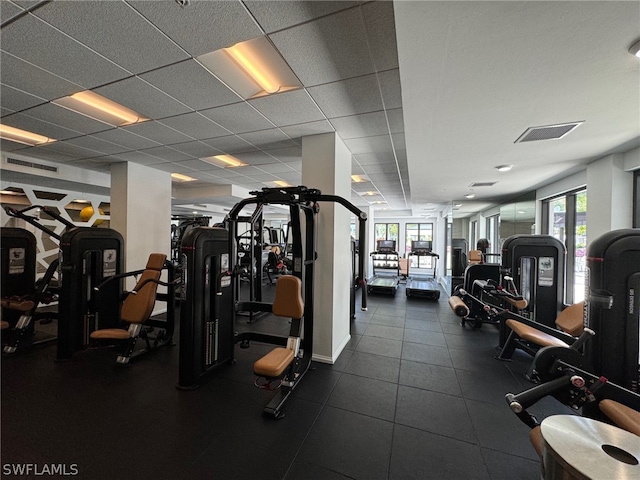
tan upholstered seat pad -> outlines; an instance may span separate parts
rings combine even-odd
[[[129,334],[127,330],[121,329],[103,329],[94,331],[90,334],[90,338],[98,340],[103,339],[125,340],[129,338]]]
[[[4,330],[5,329],[9,328],[10,324],[8,322],[4,321],[0,321],[0,329]]]
[[[3,299],[0,301],[0,305],[4,308],[7,308],[13,310],[24,312],[31,310],[35,305],[34,301],[28,300]]]
[[[292,350],[281,347],[278,347],[254,363],[254,371],[256,375],[267,377],[277,377],[281,375],[294,358],[294,354]]]
[[[613,400],[605,399],[600,402],[599,405],[600,410],[612,421],[619,427],[636,435],[640,436],[640,412],[633,409]]]
[[[568,347],[568,344],[562,340],[538,330],[525,324],[512,319],[506,320],[506,325],[510,328],[521,338],[541,346],[553,346]]]

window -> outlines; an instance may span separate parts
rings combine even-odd
[[[407,223],[405,226],[405,252],[408,254],[411,250],[412,241],[433,241],[433,223]],[[411,268],[433,268],[432,263],[432,257],[428,256],[418,257],[411,256]]]
[[[486,218],[486,237],[489,241],[490,247],[487,253],[497,254],[501,254],[500,235],[499,233],[500,229],[500,215],[496,214]],[[499,257],[494,257],[498,259],[499,264]]]
[[[584,300],[585,279],[586,241],[587,228],[586,224],[587,204],[587,190],[578,190],[543,202],[543,213],[544,223],[543,233],[550,235],[562,241],[567,249],[566,270],[566,296],[565,301],[570,304]]]
[[[396,240],[396,246],[398,246],[399,223],[374,223],[375,241],[373,250],[376,250],[377,240]]]

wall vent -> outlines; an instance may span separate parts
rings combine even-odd
[[[490,187],[496,184],[498,182],[477,182],[470,184],[470,187]]]
[[[58,167],[46,165],[24,160],[7,157],[6,159],[6,163],[24,167],[33,168],[55,173],[58,173]]]
[[[582,121],[569,123],[528,128],[514,143],[519,143],[532,141],[560,139],[566,135],[584,122]]]

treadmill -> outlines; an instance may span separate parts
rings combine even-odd
[[[432,251],[432,241],[412,241],[411,250],[407,255],[408,261],[408,266],[406,292],[406,297],[415,296],[424,297],[429,299],[438,300],[440,296],[440,289],[436,279],[436,268],[439,255]],[[433,276],[426,275],[412,275],[410,271],[411,261],[411,256],[420,257],[431,256],[433,259]]]
[[[399,255],[396,249],[396,244],[395,240],[377,240],[377,250],[370,254],[373,261],[373,276],[367,285],[367,293],[387,293],[395,296],[398,287],[400,271],[399,270]]]

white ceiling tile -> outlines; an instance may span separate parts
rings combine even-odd
[[[402,101],[400,77],[398,68],[378,73],[378,76],[380,84],[380,90],[384,100],[385,108],[389,109],[402,108]]]
[[[60,142],[55,142],[47,145],[46,149],[53,152],[60,153],[74,157],[83,157],[87,158],[101,156],[105,153],[88,149],[75,145],[62,141]]]
[[[380,95],[376,75],[367,75],[362,77],[332,83],[309,88],[308,91],[315,100],[320,108],[328,118],[340,117],[382,110],[383,106],[382,100]]]
[[[265,172],[270,173],[288,173],[294,171],[289,164],[282,163],[278,162],[278,163],[265,164],[259,165],[259,168]]]
[[[3,1],[0,10],[0,22],[4,24],[4,23],[8,21],[12,18],[24,11],[24,9],[12,3],[7,1]]]
[[[222,151],[214,148],[202,142],[198,141],[193,141],[189,142],[175,144],[171,144],[171,147],[188,155],[192,157],[201,158],[220,154]]]
[[[15,111],[19,111],[27,109],[43,103],[46,101],[41,98],[6,85],[2,84],[0,87],[0,98],[2,102],[2,107]]]
[[[404,128],[403,109],[401,108],[397,108],[395,109],[388,109],[386,113],[389,121],[390,131],[392,134],[397,133],[404,132]]]
[[[175,162],[185,167],[198,171],[198,170],[211,173],[216,172],[223,169],[222,168],[199,159],[200,158],[190,158],[192,159],[179,160]]]
[[[3,84],[11,86],[21,91],[29,93],[35,96],[49,100],[72,94],[83,89],[81,86],[68,81],[47,71],[30,64],[16,57],[5,52],[0,52],[0,78]]]
[[[139,123],[122,127],[123,129],[144,137],[156,142],[170,145],[176,143],[182,143],[194,140],[191,137],[166,126],[158,122],[149,121]]]
[[[352,154],[371,153],[377,152],[381,153],[386,152],[392,152],[392,146],[389,135],[380,135],[380,136],[356,138],[355,139],[345,140],[345,143],[351,152]]]
[[[374,112],[346,117],[332,118],[331,122],[342,139],[350,139],[354,138],[381,135],[389,132],[386,116],[382,110],[378,112]]]
[[[179,151],[167,146],[159,146],[141,150],[141,152],[144,153],[161,158],[168,161],[175,162],[191,158],[191,157]]]
[[[278,159],[279,161],[288,163],[292,162],[301,161],[302,155],[302,149],[299,145],[295,147],[281,148],[265,150],[271,156]]]
[[[183,103],[196,110],[201,110],[237,102],[242,99],[233,92],[197,62],[192,59],[161,68],[145,74],[140,75],[141,78]]]
[[[363,22],[359,9],[350,9],[285,30],[270,35],[270,37],[285,59],[306,87],[373,73],[374,69],[367,45]]]
[[[127,147],[133,150],[138,150],[155,146],[158,146],[158,143],[134,134],[123,129],[114,129],[93,134],[96,138]]]
[[[20,149],[16,152],[20,154],[31,158],[47,160],[53,162],[66,163],[74,159],[74,157],[60,152],[49,150],[43,146],[38,147],[29,147]],[[13,143],[9,142],[2,141],[3,152],[5,150],[4,146],[6,142],[7,143]]]
[[[256,146],[260,145],[263,150],[279,148],[292,147],[296,145],[283,133],[277,129],[271,129],[247,133],[237,136]]]
[[[128,1],[131,5],[194,57],[258,36],[262,33],[240,2],[222,1],[192,1],[182,9],[176,2],[167,1],[163,2],[135,1]]]
[[[250,177],[252,181],[257,182],[261,182],[261,183],[278,180],[280,178],[278,173],[274,174],[266,173],[264,174],[254,174]]]
[[[225,136],[221,136],[216,138],[203,140],[204,143],[222,152],[229,154],[236,154],[256,151],[257,148],[238,136],[234,135],[229,135]]]
[[[184,174],[193,177],[194,171],[180,163],[167,162],[165,163],[161,163],[154,165],[154,168],[167,172]],[[173,180],[173,183],[180,183],[177,181]]]
[[[127,148],[120,145],[118,145],[99,139],[89,135],[85,135],[77,138],[66,140],[67,143],[96,151],[109,155],[121,153],[127,150]]]
[[[62,124],[75,131],[86,134],[90,134],[114,128],[111,125],[98,121],[84,115],[79,114],[57,105],[51,103],[47,103],[24,111],[22,113],[39,120],[53,124]]]
[[[201,111],[200,113],[210,119],[232,132],[237,134],[272,128],[275,126],[262,115],[245,102],[242,102]]]
[[[257,109],[273,122],[276,126],[283,127],[296,124],[307,123],[324,120],[324,116],[305,90],[296,90],[274,95],[267,96],[248,101]]]
[[[159,164],[166,163],[166,160],[138,151],[130,151],[112,155],[110,156],[116,160],[114,161],[128,161],[145,165],[155,165]]]
[[[264,165],[273,163],[277,160],[271,155],[262,151],[254,151],[252,152],[241,153],[234,155],[239,159],[245,163],[252,165]]]
[[[159,122],[195,139],[202,140],[227,135],[230,133],[205,117],[196,112],[163,119]]]
[[[283,1],[279,0],[261,1],[244,1],[245,4],[265,31],[269,33],[303,23],[335,12],[344,9],[356,6],[359,2],[346,0],[340,1],[301,1],[293,2],[289,0]]]
[[[28,15],[20,20],[3,28],[2,33],[2,49],[30,63],[40,66],[46,70],[74,83],[81,85],[86,88],[91,88],[129,76],[130,73],[90,50],[32,15]],[[38,49],[32,46],[38,44]]]
[[[51,2],[36,10],[34,14],[85,45],[133,73],[139,73],[188,58],[186,53],[128,5],[124,2],[107,1],[97,2],[78,1],[68,2]],[[104,21],[108,16],[109,22]]]
[[[81,133],[52,123],[47,122],[19,113],[15,113],[2,118],[3,124],[4,124],[25,130],[58,140],[62,140],[82,135]]]
[[[160,119],[166,117],[187,113],[192,111],[192,109],[145,81],[138,77],[132,77],[95,89],[95,92],[121,104],[151,119]]]
[[[251,176],[255,174],[262,174],[263,172],[256,167],[252,166],[240,166],[242,167],[237,167],[233,168],[233,172],[240,175]]]
[[[304,136],[314,135],[324,133],[329,133],[335,131],[332,125],[326,120],[281,127],[281,130],[286,134],[293,139],[300,138]]]
[[[26,145],[2,139],[0,139],[0,151],[5,152],[21,150],[28,148]]]
[[[371,49],[377,71],[387,70],[394,68],[398,68],[398,57],[395,30],[395,22],[392,1],[377,1],[363,4],[362,9],[365,21],[366,29],[368,36],[368,43]]]

